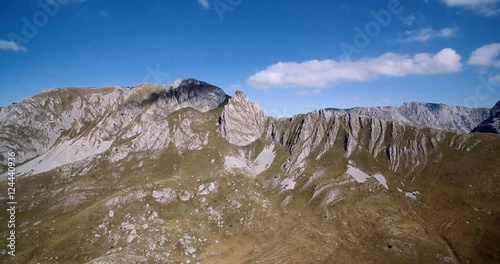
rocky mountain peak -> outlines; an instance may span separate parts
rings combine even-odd
[[[235,100],[238,99],[244,101],[249,101],[249,99],[247,95],[242,91],[236,91],[233,97]]]
[[[471,133],[487,133],[500,134],[500,101],[498,101],[493,107],[490,111],[490,117],[481,122],[480,124],[471,131]]]
[[[208,83],[198,80],[194,78],[186,78],[184,79],[177,79],[170,87],[175,88],[173,89],[183,86],[204,86],[209,85]]]
[[[220,120],[221,126],[221,134],[232,144],[239,146],[245,146],[253,142],[257,139],[261,137],[267,118],[266,114],[259,107],[255,102],[251,102],[243,92],[237,91],[229,100],[227,106],[226,104]]]
[[[217,107],[227,100],[228,97],[222,89],[211,84],[191,78],[187,79],[181,79],[174,82],[161,96],[174,99],[174,103],[180,103],[181,108],[190,107],[202,112],[206,112]]]
[[[493,117],[500,117],[500,101],[498,101],[493,107],[490,111],[490,116]]]
[[[330,108],[328,110],[336,112],[347,112],[376,118],[385,121],[397,122],[403,124],[421,127],[426,127],[445,130],[457,133],[467,133],[473,129],[479,122],[489,117],[490,113],[489,109],[485,108],[471,108],[459,106],[453,106],[434,103],[408,102],[399,107],[359,107],[342,110]]]
[[[105,87],[100,89],[72,88],[52,89],[30,97],[17,104],[0,109],[0,137],[6,139],[0,146],[0,164],[5,163],[6,153],[16,150],[19,157],[18,161],[22,162],[58,151],[67,156],[75,156],[64,143],[70,144],[81,159],[106,151],[115,142],[122,140],[132,140],[133,150],[158,149],[166,148],[172,138],[176,137],[178,149],[194,148],[193,144],[179,144],[178,142],[204,142],[206,135],[196,135],[185,127],[191,120],[183,120],[185,129],[176,134],[170,131],[170,127],[166,119],[170,114],[181,109],[190,108],[200,112],[207,112],[220,106],[229,98],[222,89],[213,85],[193,79],[182,79],[169,86],[150,84],[139,85],[130,90],[120,87]],[[60,163],[62,159],[54,158],[54,163],[45,162],[45,168],[37,168],[39,172],[59,165],[77,161],[72,158]],[[89,146],[86,150],[81,146]]]
[[[403,107],[410,108],[425,108],[431,111],[437,111],[443,108],[444,107],[446,107],[446,105],[437,103],[418,102],[417,102],[405,102],[403,105]]]

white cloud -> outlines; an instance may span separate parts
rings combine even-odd
[[[99,12],[100,15],[104,17],[105,17],[109,16],[109,12],[104,10],[103,10]]]
[[[500,58],[498,58],[500,55],[500,43],[495,43],[487,45],[486,45],[479,48],[473,51],[469,60],[468,63],[474,65],[487,66],[491,66],[500,67]]]
[[[498,75],[489,78],[488,81],[493,84],[500,84],[500,74],[496,74]]]
[[[380,76],[399,77],[410,75],[426,75],[458,72],[462,69],[461,58],[453,49],[447,48],[435,54],[422,53],[417,54],[413,57],[406,55],[391,53],[387,53],[377,58],[364,59],[357,61],[313,60],[300,63],[294,62],[282,62],[272,65],[248,78],[247,82],[250,86],[261,89],[265,89],[275,87],[295,87],[324,88],[343,81],[356,81],[361,82],[375,79]]]
[[[357,101],[359,101],[361,99],[360,96],[354,96],[353,95],[352,100]]]
[[[474,10],[479,13],[485,16],[491,16],[496,15],[500,13],[500,9],[497,7],[500,0],[442,0],[446,3],[445,4],[451,7],[462,7]]]
[[[13,41],[1,40],[0,41],[0,50],[7,50],[19,52],[20,51],[27,51],[27,48],[23,46],[19,45]]]
[[[388,98],[384,98],[383,97],[382,102],[386,104],[391,102],[392,101]]]
[[[452,37],[456,35],[457,29],[448,27],[444,28],[440,30],[435,30],[429,27],[427,28],[423,28],[419,30],[410,30],[405,32],[405,38],[398,40],[401,42],[424,42],[434,38],[448,38]]]
[[[208,0],[198,0],[199,4],[203,6],[205,8],[209,8],[210,6],[210,4]]]
[[[498,0],[444,0],[447,5],[450,6],[474,6],[481,5],[494,4],[498,2]]]

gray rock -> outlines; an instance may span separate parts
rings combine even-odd
[[[265,127],[267,119],[264,111],[260,110],[258,105],[254,102],[250,102],[247,96],[243,92],[237,91],[234,96],[230,98],[228,103],[224,108],[220,121],[220,131],[223,137],[224,137],[232,144],[239,146],[244,146],[248,145],[261,137]]]
[[[106,87],[99,89],[75,88],[51,89],[29,98],[19,103],[0,109],[0,158],[0,164],[6,164],[6,159],[12,150],[16,153],[18,164],[39,157],[25,168],[21,168],[17,171],[24,174],[33,169],[33,173],[46,171],[58,166],[75,162],[104,152],[111,148],[120,153],[111,156],[114,162],[127,156],[127,152],[166,149],[173,140],[178,149],[198,149],[207,143],[208,133],[194,133],[190,127],[190,120],[184,120],[176,126],[165,120],[169,115],[181,109],[191,108],[197,111],[206,112],[217,108],[227,100],[228,96],[218,87],[193,79],[182,79],[169,86],[145,84],[131,88],[115,87]],[[133,144],[128,147],[119,147],[115,144],[129,140]]]
[[[482,122],[470,132],[473,133],[487,133],[500,134],[500,101],[498,101],[495,105],[490,111],[490,117]]]
[[[372,117],[385,121],[398,122],[403,124],[421,127],[425,127],[445,130],[457,133],[467,133],[483,120],[489,117],[489,110],[485,108],[471,108],[459,106],[452,106],[441,104],[413,102],[406,103],[399,107],[358,107],[350,109],[335,109],[331,108],[326,110],[338,112],[345,112]]]
[[[442,143],[448,144],[455,149],[467,149],[473,147],[475,143],[466,134],[460,135],[454,134],[450,142],[443,142],[450,138],[444,136],[445,131],[431,129],[428,134],[413,126],[401,122],[389,121],[349,111],[335,111],[321,110],[302,115],[297,115],[290,118],[282,118],[266,117],[262,110],[254,103],[250,101],[239,91],[234,97],[230,99],[221,118],[221,134],[228,142],[237,146],[246,146],[258,140],[271,141],[275,144],[285,146],[289,151],[289,157],[282,167],[285,174],[289,174],[293,177],[300,175],[304,170],[312,153],[318,153],[315,159],[320,159],[323,155],[339,145],[345,146],[343,150],[346,158],[359,151],[367,151],[374,157],[384,155],[389,159],[390,169],[394,171],[403,171],[410,172],[427,163],[431,155],[435,158],[439,158],[441,154],[438,146]],[[448,111],[454,111],[462,108],[452,107]],[[465,111],[476,112],[470,109]],[[437,119],[438,114],[433,118]],[[427,110],[429,106],[425,106]]]

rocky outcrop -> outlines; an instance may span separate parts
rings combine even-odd
[[[470,132],[473,133],[487,133],[500,134],[500,101],[498,101],[495,105],[490,111],[490,117],[482,122]]]
[[[217,108],[227,100],[227,96],[221,88],[193,79],[178,80],[170,86],[156,85],[142,85],[131,88],[109,87],[98,89],[52,89],[0,110],[0,156],[0,161],[3,165],[9,152],[15,151],[19,163],[39,157],[24,168],[20,168],[20,172],[36,171],[41,172],[63,164],[72,163],[114,148],[112,157],[115,161],[126,156],[128,152],[161,149],[166,149],[174,139],[177,150],[190,149],[198,149],[207,143],[207,133],[196,133],[191,130],[191,120],[180,120],[178,124],[169,124],[167,117],[175,111],[190,108],[200,112],[206,112]],[[42,161],[44,166],[37,164]],[[132,144],[122,144],[129,141]]]
[[[498,101],[493,107],[490,111],[490,116],[498,116],[500,112],[500,101]]]
[[[372,117],[381,120],[401,123],[414,126],[445,130],[457,133],[467,133],[483,120],[489,117],[489,110],[485,108],[471,108],[459,106],[452,106],[441,104],[413,102],[406,103],[399,107],[358,107],[350,109],[329,109],[327,110],[338,112],[350,113]]]
[[[202,112],[206,112],[216,108],[224,102],[227,98],[227,96],[221,88],[212,85],[195,79],[181,79],[173,83],[167,90],[157,94],[152,94],[150,98],[151,101],[156,101],[157,103],[156,107],[159,109],[172,109],[169,112],[184,108],[190,107]]]
[[[232,144],[239,146],[246,146],[260,138],[265,128],[266,122],[268,118],[262,110],[260,110],[257,104],[249,101],[248,97],[242,91],[237,91],[234,96],[230,98],[228,104],[224,106],[224,110],[220,119],[221,129],[221,134]]]
[[[93,89],[53,89],[27,99],[21,102],[2,109],[0,113],[0,138],[2,142],[0,146],[0,152],[3,157],[10,151],[16,152],[18,162],[26,161],[47,152],[61,136],[68,137],[81,133],[95,120],[116,109],[118,104],[129,91],[120,88],[112,90],[104,89],[99,90]]]

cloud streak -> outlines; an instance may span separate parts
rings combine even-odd
[[[429,27],[427,28],[423,28],[419,30],[410,30],[405,32],[405,38],[398,40],[403,43],[412,42],[425,42],[431,39],[438,38],[450,38],[456,35],[457,29],[455,28],[447,27],[440,30],[435,30]]]
[[[500,43],[494,43],[492,44],[486,45],[479,48],[473,51],[469,59],[468,63],[472,65],[485,66],[489,66],[500,67]]]
[[[496,74],[498,75],[489,78],[488,81],[493,84],[500,84],[500,74]]]
[[[210,6],[210,4],[208,0],[198,0],[199,4],[203,6],[203,7],[208,9]]]
[[[294,62],[280,62],[270,66],[264,70],[256,73],[248,78],[247,82],[249,86],[260,89],[305,87],[312,88],[325,88],[340,82],[350,81],[363,82],[373,80],[381,76],[396,77],[401,77],[409,75],[428,75],[459,72],[462,68],[461,57],[454,49],[446,48],[435,54],[420,53],[413,56],[391,53],[387,53],[377,58],[362,59],[357,61],[315,60],[308,61],[300,63]]]
[[[18,52],[21,51],[26,52],[27,50],[27,48],[23,46],[19,45],[15,42],[14,41],[0,40],[0,50],[5,50]]]
[[[500,14],[500,8],[498,8],[498,4],[500,0],[443,0],[446,5],[452,7],[461,7],[473,10],[485,16],[491,16]]]

